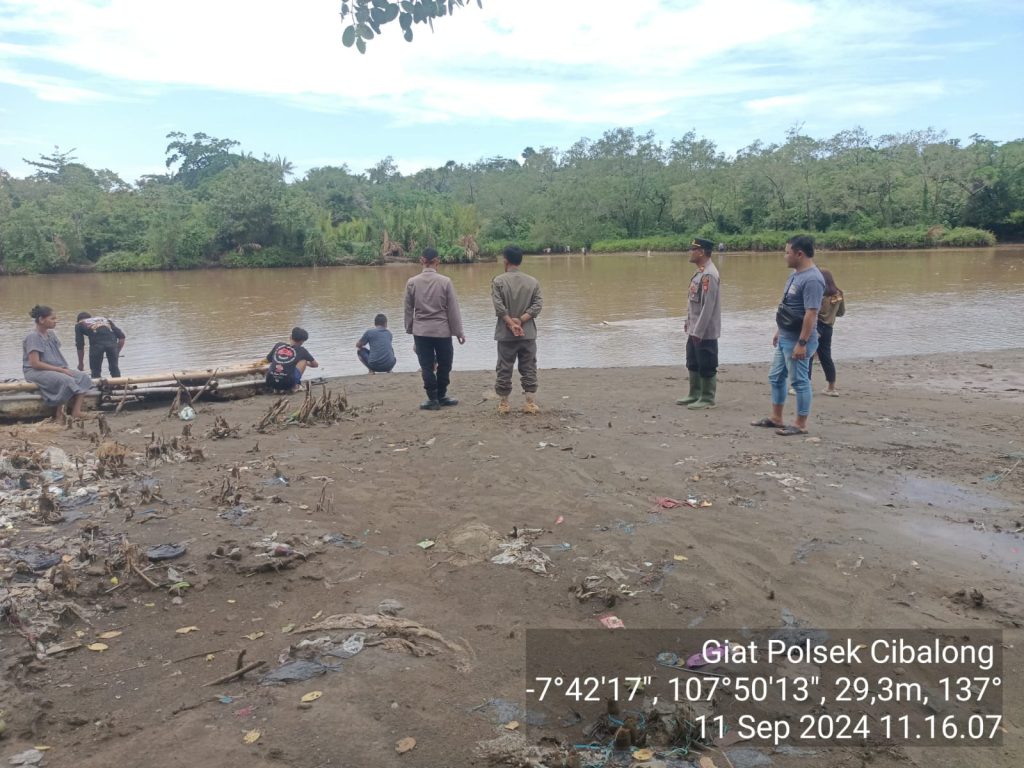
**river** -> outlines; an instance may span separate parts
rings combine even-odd
[[[365,372],[355,356],[355,343],[379,311],[390,317],[400,372],[417,370],[411,339],[403,331],[402,304],[405,281],[419,270],[415,264],[365,267],[13,276],[0,276],[0,378],[21,378],[21,341],[32,325],[27,311],[36,303],[52,305],[59,315],[57,331],[70,364],[75,365],[73,322],[79,310],[110,316],[128,335],[121,368],[127,374],[204,367],[262,357],[276,341],[286,340],[293,325],[305,326],[311,336],[306,345],[323,366],[314,375],[336,376]],[[847,300],[847,315],[837,321],[832,350],[839,366],[843,359],[940,352],[976,354],[983,362],[984,351],[1022,346],[1024,335],[1024,246],[1002,246],[990,249],[820,253],[815,261],[832,271]],[[546,303],[538,324],[540,367],[600,367],[680,364],[684,350],[682,327],[691,268],[684,253],[526,256],[523,270],[540,278]],[[782,254],[727,253],[714,256],[722,277],[723,331],[719,352],[723,363],[766,361],[770,358],[774,313],[788,273]],[[494,322],[488,287],[500,264],[443,265],[441,271],[453,278],[463,311],[467,342],[456,350],[456,370],[492,369],[495,363]]]

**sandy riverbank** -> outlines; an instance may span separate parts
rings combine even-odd
[[[0,546],[77,553],[84,542],[94,559],[70,572],[74,588],[51,596],[72,601],[84,618],[69,613],[43,644],[102,641],[104,652],[79,648],[36,660],[25,637],[0,620],[1,760],[42,743],[48,765],[90,768],[127,762],[158,766],[453,766],[490,764],[474,753],[477,744],[505,733],[493,708],[471,711],[491,699],[523,700],[523,632],[527,627],[597,628],[606,606],[571,592],[586,576],[610,570],[630,586],[611,611],[629,627],[776,627],[794,620],[805,627],[924,628],[992,627],[1004,630],[1006,680],[1021,680],[1024,588],[1021,578],[1024,472],[1009,455],[1024,451],[1024,350],[961,358],[913,357],[841,365],[842,398],[815,398],[811,439],[780,437],[747,424],[768,411],[767,366],[741,365],[722,369],[717,410],[694,413],[673,404],[683,392],[685,373],[679,367],[542,371],[539,416],[495,414],[491,372],[454,373],[452,391],[463,403],[438,413],[418,412],[419,378],[412,374],[337,379],[354,410],[336,424],[253,431],[272,398],[201,407],[190,438],[147,464],[149,436],[180,437],[183,424],[160,409],[110,416],[111,439],[129,448],[124,467],[107,478],[77,480],[72,459],[97,452],[87,433],[36,426],[4,428],[0,445],[8,459],[58,446],[68,455],[67,488],[94,485],[100,494],[77,521],[43,526],[38,518],[8,516],[17,532],[0,530]],[[206,688],[200,686],[234,669],[239,652],[272,668],[289,644],[327,633],[296,634],[305,625],[335,614],[373,614],[387,598],[405,606],[398,615],[442,634],[451,645],[420,636],[363,649],[336,671],[306,683],[260,688],[257,672],[241,682]],[[1005,688],[1005,745],[1000,748],[784,751],[734,754],[736,766],[1010,766],[1023,764],[1024,693],[1013,684]],[[568,552],[549,547],[548,575],[472,559],[451,537],[472,522],[506,535],[513,527],[546,529],[537,544],[570,543]],[[122,535],[140,547],[185,542],[188,553],[147,573],[163,583],[170,564],[189,585],[176,596],[117,570]],[[709,499],[708,508],[656,509],[655,497]],[[20,582],[0,555],[0,597]],[[260,556],[283,542],[309,558]],[[219,417],[238,437],[206,437]],[[398,756],[394,743],[405,736],[417,739],[413,752]],[[298,708],[300,696],[315,689],[324,694],[309,709]],[[974,588],[985,596],[981,607],[955,597]],[[248,575],[269,562],[292,567]],[[583,736],[563,730],[555,736],[578,742]],[[260,731],[255,745],[242,743],[250,731]]]

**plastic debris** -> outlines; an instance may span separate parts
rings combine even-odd
[[[341,651],[350,657],[355,655],[362,651],[364,647],[366,637],[365,633],[358,632],[353,634],[342,643],[341,647]]]
[[[435,546],[436,542],[430,539],[425,539],[419,542],[418,542],[417,546],[424,550],[430,549]]]
[[[196,626],[185,626],[187,627],[182,627],[175,630],[175,634],[187,634],[200,629]]]
[[[190,421],[195,419],[196,413],[194,409],[190,406],[184,406],[179,412],[179,418],[183,421]]]
[[[533,540],[545,531],[541,529],[523,529],[510,541],[502,541],[498,545],[502,552],[490,558],[490,562],[501,565],[515,565],[521,568],[540,574],[547,574],[547,568],[551,563],[550,558],[542,551],[533,545]]]
[[[41,751],[33,748],[13,756],[9,760],[10,765],[15,766],[40,766],[45,754]]]
[[[257,730],[248,730],[245,734],[242,741],[246,744],[253,744],[261,738],[261,731]]]
[[[686,667],[692,669],[698,668],[721,661],[725,654],[727,643],[723,646],[715,641],[709,641],[701,653],[694,654],[689,657],[686,662]]]
[[[305,694],[301,697],[300,702],[307,703],[315,701],[322,697],[323,693],[322,691],[312,691]]]
[[[86,646],[88,650],[98,652],[102,652],[108,650],[109,646],[103,643],[96,642],[98,643],[93,643]]]
[[[337,671],[341,667],[332,667],[317,661],[301,660],[296,660],[287,662],[263,676],[260,681],[261,685],[271,685],[307,681],[313,678],[324,674],[328,671]]]
[[[31,548],[17,549],[6,550],[0,549],[0,554],[12,557],[16,561],[24,562],[33,572],[42,572],[59,564],[62,560],[61,554],[48,552],[39,549]]]
[[[149,560],[156,562],[174,559],[180,557],[186,553],[187,547],[182,544],[163,544],[148,549],[145,554]]]
[[[322,542],[335,546],[344,548],[355,549],[360,548],[364,545],[363,541],[347,534],[343,533],[333,533],[322,536]]]
[[[416,745],[416,739],[411,737],[406,737],[397,741],[396,744],[395,749],[398,754],[403,754],[412,750]]]
[[[381,601],[377,609],[378,613],[389,616],[396,616],[398,612],[402,611],[404,607],[399,601],[392,599],[386,599]]]
[[[618,617],[611,614],[607,614],[598,618],[602,625],[609,629],[625,629],[625,624]]]
[[[254,641],[259,639],[265,636],[265,632],[261,631],[257,631],[244,636],[247,639]]]

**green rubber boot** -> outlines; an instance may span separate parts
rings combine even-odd
[[[701,380],[698,373],[693,371],[689,371],[689,395],[676,401],[677,405],[689,405],[698,401],[701,394]]]
[[[716,406],[715,399],[717,384],[717,376],[711,376],[713,377],[701,379],[701,393],[699,399],[687,406],[688,409],[693,410],[712,408]]]

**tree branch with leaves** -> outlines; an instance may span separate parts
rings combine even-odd
[[[457,7],[464,7],[469,0],[344,0],[341,5],[341,18],[345,28],[341,39],[345,47],[355,46],[360,53],[365,53],[368,41],[379,35],[384,26],[397,20],[407,42],[413,41],[413,24],[428,24],[433,31],[433,20],[452,15]],[[482,0],[476,0],[476,5],[482,9]]]

